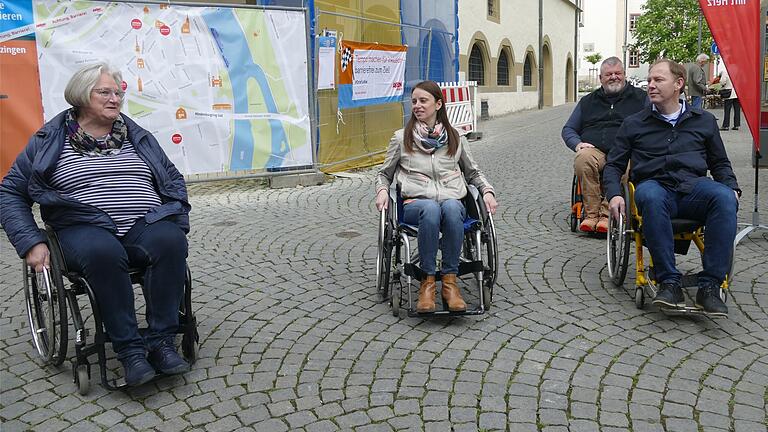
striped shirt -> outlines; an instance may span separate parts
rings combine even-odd
[[[153,176],[148,166],[138,155],[132,144],[126,140],[123,144],[121,151],[116,155],[94,157],[81,154],[75,151],[69,143],[69,139],[65,137],[65,144],[50,183],[61,194],[102,210],[114,221],[117,227],[117,236],[121,237],[132,227],[136,220],[144,216],[150,209],[161,205],[161,200],[153,184]]]

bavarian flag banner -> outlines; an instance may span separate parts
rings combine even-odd
[[[346,41],[342,41],[340,46],[339,69],[338,108],[341,109],[401,101],[404,90],[404,80],[407,46]]]

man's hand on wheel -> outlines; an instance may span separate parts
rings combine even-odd
[[[620,214],[623,215],[625,214],[625,201],[623,197],[619,196],[615,196],[610,200],[609,205],[609,209],[611,214],[614,218],[618,220]]]

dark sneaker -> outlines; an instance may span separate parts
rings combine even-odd
[[[150,363],[156,371],[169,375],[178,374],[188,371],[190,368],[189,364],[178,354],[172,342],[164,342],[149,352],[148,359]]]
[[[138,353],[120,360],[124,369],[124,377],[127,385],[132,387],[141,385],[149,381],[155,377],[156,373],[154,368],[149,363],[143,353]]]
[[[657,293],[652,302],[655,306],[670,308],[677,308],[685,306],[685,300],[680,283],[665,283],[667,282],[661,284]]]
[[[739,130],[739,126],[735,126],[731,128],[733,129],[731,130]]]
[[[710,315],[723,316],[727,316],[728,311],[727,307],[720,297],[720,288],[712,282],[699,283],[699,286],[696,297],[695,306],[703,310]]]

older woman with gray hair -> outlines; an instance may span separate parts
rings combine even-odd
[[[83,274],[93,289],[115,352],[124,369],[125,382],[132,387],[153,379],[156,373],[177,374],[188,370],[189,366],[175,349],[174,339],[178,324],[178,312],[184,289],[190,206],[183,177],[164,153],[155,137],[121,112],[124,96],[121,73],[105,63],[86,65],[73,75],[64,91],[65,99],[72,106],[46,123],[29,141],[0,185],[0,199],[3,205],[0,221],[19,256],[38,272],[49,265],[49,252],[44,234],[38,229],[31,211],[33,202],[39,203],[43,220],[56,231],[68,268]],[[143,336],[139,333],[134,304],[133,288],[128,272],[129,265],[145,267],[144,283],[149,331]]]

